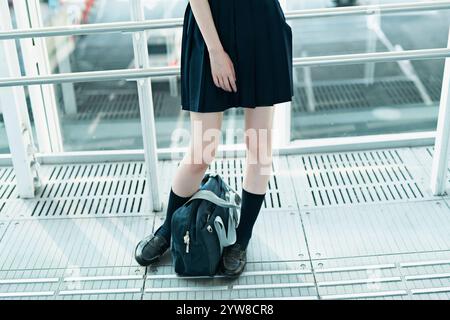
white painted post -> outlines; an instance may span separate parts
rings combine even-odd
[[[2,108],[8,140],[12,158],[18,192],[21,198],[33,198],[35,195],[35,190],[40,184],[38,169],[39,165],[35,157],[35,150],[30,122],[25,95],[23,87],[7,87],[5,88],[0,88],[0,104]],[[0,78],[21,77],[19,61],[16,46],[14,40],[4,40],[0,42]],[[0,31],[12,30],[12,24],[8,4],[8,0],[0,0]]]
[[[71,73],[72,71],[70,61],[70,55],[73,51],[75,47],[74,42],[72,37],[55,37],[54,41],[55,45],[57,62],[59,69],[59,73]],[[61,83],[61,89],[63,101],[63,105],[65,113],[69,115],[77,115],[77,107],[75,91],[73,83]]]
[[[273,146],[276,148],[280,148],[289,144],[291,139],[291,108],[292,102],[287,102],[283,103],[277,105],[274,112],[274,127]],[[287,8],[286,0],[280,0],[280,4],[285,12]]]
[[[151,204],[153,211],[159,211],[163,208],[159,190],[157,146],[155,126],[154,110],[152,93],[151,78],[137,80],[142,131],[143,137],[145,158],[147,174],[147,188],[150,194]],[[147,43],[147,36],[145,31],[133,33],[133,39],[134,57],[136,68],[149,68],[148,50]],[[145,21],[144,10],[142,0],[131,0],[131,16],[133,21]]]
[[[63,151],[63,145],[55,93],[53,85],[37,85],[28,87],[35,124],[38,144],[40,152],[46,153]],[[34,76],[51,74],[51,72],[45,38],[28,38],[20,40],[26,76]],[[18,29],[26,29],[43,27],[41,15],[40,5],[38,0],[13,0],[14,10]]]
[[[444,195],[446,192],[446,188],[448,165],[449,138],[450,134],[450,58],[445,58],[445,64],[443,82],[440,103],[438,118],[438,122],[436,134],[432,168],[431,177],[431,187],[432,193],[436,196]],[[449,30],[447,47],[450,48],[450,30]]]
[[[366,47],[366,52],[371,53],[376,52],[377,40],[377,35],[376,30],[380,28],[381,18],[380,10],[378,9],[371,15],[366,17],[367,32]],[[370,85],[374,83],[375,73],[375,62],[365,63],[365,72],[364,81],[366,85]]]
[[[314,93],[313,82],[311,72],[311,67],[306,65],[303,69],[305,90],[307,101],[307,110],[310,112],[315,112],[316,106],[315,96]],[[302,52],[302,57],[306,57],[307,56],[306,52]]]

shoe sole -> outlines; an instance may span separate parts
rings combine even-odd
[[[241,276],[245,269],[247,263],[245,263],[241,271],[237,273],[230,273],[225,270],[223,265],[221,265],[221,272],[224,277],[230,279],[235,279]]]
[[[162,255],[156,256],[155,258],[148,260],[143,258],[139,255],[137,254],[137,250],[138,246],[136,246],[135,251],[135,259],[138,263],[140,266],[147,267],[154,263],[158,261]]]

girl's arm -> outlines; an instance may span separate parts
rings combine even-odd
[[[229,92],[237,92],[235,70],[232,61],[222,46],[212,15],[210,6],[208,0],[189,0],[191,8],[198,26],[208,49],[210,58],[212,75],[215,85]]]

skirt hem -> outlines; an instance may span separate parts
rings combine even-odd
[[[293,96],[290,98],[284,98],[268,103],[262,103],[255,105],[251,104],[245,105],[241,105],[218,107],[215,109],[208,108],[208,110],[202,110],[199,108],[192,109],[191,107],[184,105],[182,105],[181,109],[185,111],[201,113],[206,113],[223,112],[229,109],[238,108],[250,109],[254,109],[260,107],[271,107],[277,104],[285,103],[288,102],[292,102]]]

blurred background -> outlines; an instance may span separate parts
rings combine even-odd
[[[291,107],[291,140],[312,139],[429,131],[436,130],[437,117],[444,63],[443,59],[319,67],[298,68],[294,70],[295,97]],[[300,57],[447,47],[449,10],[439,10],[365,16],[349,16],[291,20],[294,38],[294,57]],[[64,151],[81,151],[139,149],[143,148],[136,83],[127,81],[65,84],[54,86],[59,124],[61,129]],[[67,37],[45,38],[51,73],[61,73],[134,68],[132,40],[130,34],[117,33]],[[130,21],[130,10],[128,0],[49,0],[40,2],[43,26],[52,26]],[[189,129],[189,113],[181,111],[179,77],[152,78],[158,148],[185,146],[187,142],[172,134],[176,129]],[[180,64],[181,28],[148,31],[149,58],[151,66],[175,66]],[[415,0],[279,0],[285,11],[320,8],[408,2]],[[182,18],[188,0],[145,0],[146,19]],[[225,113],[223,141],[227,143],[242,143],[242,138],[233,134],[227,135],[227,130],[243,128],[243,113],[242,109],[231,109]],[[8,144],[0,108],[0,153],[9,153]],[[33,115],[30,108],[30,116],[34,127]],[[10,10],[14,12],[13,2]]]

